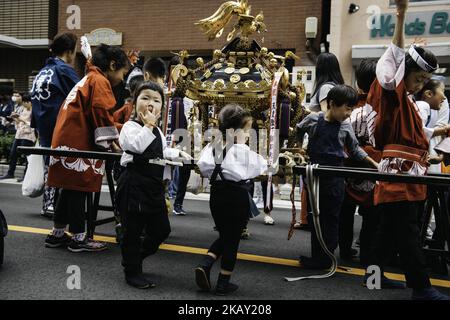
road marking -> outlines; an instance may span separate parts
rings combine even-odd
[[[248,254],[242,253],[238,253],[238,259],[246,261],[257,262],[271,264],[287,266],[300,267],[300,263],[296,260]],[[161,244],[160,249],[167,251],[205,255],[208,249],[169,244]],[[48,235],[52,230],[37,228],[13,225],[8,227],[10,231]],[[356,276],[362,276],[366,273],[364,269],[340,266],[337,271],[338,272],[344,274]],[[450,280],[434,279],[430,279],[432,285],[441,287],[450,288]],[[95,235],[93,239],[100,241],[111,243],[117,243],[115,237]],[[386,272],[385,275],[389,278],[394,280],[405,281],[404,275],[400,274]]]

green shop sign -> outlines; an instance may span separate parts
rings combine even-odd
[[[405,25],[405,30],[406,36],[412,37],[427,36],[445,36],[450,35],[450,10],[446,11],[440,11],[436,12],[432,11],[424,12],[414,12],[407,14]],[[372,23],[372,27],[370,33],[370,38],[373,39],[379,38],[392,37],[394,33],[396,18],[394,14],[383,14],[373,18]]]

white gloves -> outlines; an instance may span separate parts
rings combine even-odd
[[[91,47],[86,36],[82,36],[80,39],[81,47],[81,51],[84,56],[86,59],[90,59],[92,56]]]

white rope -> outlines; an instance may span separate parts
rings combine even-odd
[[[332,266],[329,272],[325,274],[319,275],[315,275],[303,277],[291,278],[285,277],[285,280],[289,282],[311,279],[322,279],[330,277],[334,275],[337,269],[337,260],[333,253],[329,251],[323,239],[322,233],[320,225],[319,195],[320,187],[320,177],[314,175],[314,169],[318,169],[318,164],[311,165],[306,165],[306,177],[308,192],[309,201],[310,201],[312,209],[314,226],[315,230],[319,243],[321,247],[330,258],[332,262]]]
[[[269,127],[270,127],[269,140],[269,155],[267,160],[268,162],[268,167],[271,169],[274,163],[275,151],[275,138],[276,130],[278,94],[279,85],[283,72],[275,72],[274,79],[272,84],[271,95],[270,122]],[[266,200],[265,212],[268,213],[272,211],[271,201],[272,197],[272,188],[273,174],[272,170],[268,170],[268,180],[266,196],[267,202]]]

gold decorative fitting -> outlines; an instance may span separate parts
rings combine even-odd
[[[221,50],[216,49],[216,50],[213,51],[213,58],[216,59],[222,58],[223,54]]]
[[[212,73],[211,70],[207,70],[204,75],[204,76],[207,80],[210,76],[211,78]]]
[[[197,63],[199,67],[204,68],[205,64],[203,58],[199,57],[196,59],[196,63]]]
[[[243,69],[242,67],[239,71],[240,74],[244,75],[249,73],[250,71],[250,69],[245,67]]]
[[[249,88],[251,90],[256,90],[258,87],[257,83],[256,83],[252,80],[248,80],[244,82],[244,83],[248,89]]]
[[[217,70],[221,69],[223,66],[223,64],[222,63],[218,63],[214,65],[214,68]]]
[[[241,78],[239,75],[235,74],[233,74],[230,78],[230,82],[234,83],[235,84],[239,82],[240,82]]]
[[[246,83],[240,82],[239,83],[240,79],[241,78],[237,75],[234,75],[238,77],[239,77],[239,81],[238,82],[235,87],[236,87],[238,91],[245,91],[247,88],[248,87],[244,84]],[[232,80],[231,82],[233,82]]]
[[[214,89],[217,90],[221,90],[225,89],[226,85],[225,87],[225,81],[222,79],[218,79],[214,81]]]
[[[235,68],[233,67],[229,67],[227,68],[223,71],[227,74],[233,74],[235,72]]]
[[[214,85],[215,84],[209,81],[207,81],[203,83],[202,86],[204,88],[209,90],[213,89]]]

